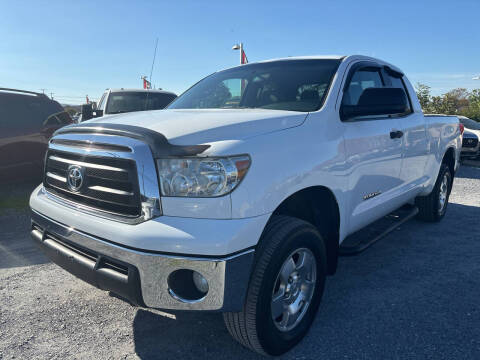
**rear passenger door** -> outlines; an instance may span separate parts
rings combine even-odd
[[[395,133],[400,129],[399,119],[393,118],[388,114],[382,115],[366,116],[342,120],[344,127],[344,144],[345,148],[347,173],[349,184],[348,192],[349,204],[349,232],[353,232],[390,212],[398,206],[396,200],[398,190],[402,184],[400,177],[403,147],[402,137],[392,137],[391,133]],[[342,101],[342,105],[356,106],[364,90],[372,87],[379,88],[388,86],[381,66],[371,62],[361,62],[352,66],[345,81]]]
[[[427,159],[428,145],[426,134],[426,123],[422,112],[413,112],[412,102],[406,84],[403,74],[395,71],[385,66],[384,70],[387,87],[401,88],[406,92],[410,106],[409,112],[398,117],[399,127],[403,134],[403,140],[404,146],[402,155],[403,159],[401,168],[400,177],[409,190],[414,191],[416,187],[426,181],[425,171],[425,167]]]

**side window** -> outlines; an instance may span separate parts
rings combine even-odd
[[[395,88],[399,88],[404,90],[406,95],[407,95],[408,101],[408,111],[406,111],[406,115],[412,112],[412,108],[410,98],[409,100],[408,92],[402,79],[402,77],[395,76],[391,75],[387,72],[386,75],[387,83],[389,83],[389,87]]]
[[[380,69],[372,68],[361,68],[355,72],[351,79],[347,89],[344,93],[342,101],[342,105],[357,105],[361,95],[364,90],[368,88],[380,88],[384,86],[380,73]]]

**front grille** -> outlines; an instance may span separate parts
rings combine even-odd
[[[117,215],[132,217],[137,217],[141,215],[141,211],[137,173],[135,161],[128,159],[103,157],[84,155],[49,149],[46,156],[45,167],[44,186],[46,190],[60,197],[78,204]],[[83,171],[82,183],[79,189],[72,190],[68,183],[68,171],[70,167],[75,165]]]
[[[478,139],[476,138],[464,138],[463,140],[462,147],[467,148],[472,148],[476,147],[478,143]]]

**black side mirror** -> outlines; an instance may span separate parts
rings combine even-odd
[[[98,109],[94,111],[93,112],[93,117],[95,118],[102,117],[103,115],[103,110],[98,110]]]
[[[362,92],[357,105],[342,105],[340,112],[342,120],[346,120],[357,117],[364,116],[387,115],[392,115],[403,114],[409,111],[409,106],[407,96],[404,90],[400,88],[367,88]]]
[[[84,121],[89,120],[93,118],[93,112],[92,105],[90,104],[85,104],[81,106],[82,117],[82,121]]]

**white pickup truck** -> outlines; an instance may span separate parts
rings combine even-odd
[[[135,304],[151,308],[223,312],[226,325],[231,335],[243,345],[260,353],[274,355],[284,353],[297,344],[309,329],[321,300],[326,276],[335,273],[339,251],[347,237],[405,204],[418,208],[418,217],[427,221],[439,221],[444,216],[461,149],[461,133],[457,117],[424,116],[412,85],[398,68],[381,60],[362,56],[288,58],[244,65],[214,73],[190,88],[165,110],[116,115],[60,129],[50,141],[45,163],[44,181],[31,195],[32,237],[53,261],[80,278],[98,287],[115,293]]]

